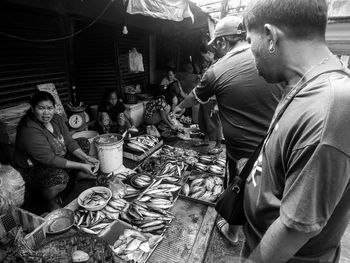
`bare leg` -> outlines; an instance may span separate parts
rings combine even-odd
[[[42,189],[42,195],[48,207],[49,211],[52,211],[56,209],[61,208],[57,201],[58,194],[60,193],[66,188],[67,184],[60,184],[52,187]]]

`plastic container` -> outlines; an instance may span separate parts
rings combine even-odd
[[[24,241],[30,249],[36,249],[40,245],[41,241],[45,239],[46,235],[44,228],[45,219],[29,212],[20,208],[15,207],[9,211],[5,214],[0,216],[0,239],[4,237],[12,229],[17,226],[21,226],[24,231],[30,233],[24,237]]]
[[[135,104],[139,101],[138,100],[137,94],[125,93],[125,103],[128,104]]]
[[[112,191],[108,188],[100,186],[96,186],[88,189],[82,192],[79,196],[77,200],[78,204],[85,209],[89,211],[96,211],[100,210],[105,207],[110,200],[112,196]],[[95,206],[93,206],[83,205],[83,201],[87,196],[91,196],[94,192],[100,193],[103,192],[107,194],[108,196],[108,198],[104,200],[104,202],[99,205]]]
[[[96,131],[89,130],[87,131],[81,131],[73,134],[72,137],[73,139],[82,138],[87,138],[90,143],[90,148],[89,155],[95,157],[97,156],[97,150],[95,145],[94,142],[93,143],[95,137],[99,135],[100,134]]]
[[[112,133],[108,134],[100,135],[95,137],[94,141],[97,151],[97,156],[100,162],[100,170],[104,173],[110,173],[114,171],[118,171],[122,167],[123,163],[123,137],[119,134]]]

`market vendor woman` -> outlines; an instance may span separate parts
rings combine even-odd
[[[177,101],[176,94],[170,90],[162,90],[160,95],[154,97],[146,104],[145,109],[144,120],[146,124],[153,125],[158,125],[162,123],[169,127],[172,131],[177,129],[172,121],[171,115],[172,109],[172,105],[177,105]]]
[[[102,100],[98,108],[98,117],[97,115],[98,123],[98,131],[101,133],[123,133],[127,129],[131,128],[136,129],[134,125],[133,121],[128,113],[124,104],[121,100],[118,100],[116,90],[112,89],[106,89]]]
[[[17,128],[16,146],[15,153],[15,163],[17,167],[22,173],[28,187],[33,190],[39,191],[45,203],[45,209],[50,211],[60,207],[57,199],[59,195],[66,187],[70,176],[76,175],[80,178],[94,178],[93,172],[94,168],[98,166],[99,160],[89,156],[80,148],[78,143],[72,138],[62,117],[55,113],[55,101],[53,97],[50,93],[39,91],[32,96],[30,103],[31,107],[26,114],[21,120]]]

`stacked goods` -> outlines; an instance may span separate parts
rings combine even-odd
[[[159,139],[157,137],[150,135],[140,135],[142,136],[133,137],[126,140],[126,146],[132,150],[138,152],[145,153],[151,149],[158,143],[159,143]]]
[[[214,203],[218,198],[223,191],[223,181],[220,177],[202,173],[203,174],[194,174],[188,177],[188,182],[182,187],[182,194],[189,197],[207,202]]]
[[[142,232],[149,233],[158,234],[162,234],[166,228],[166,226],[173,220],[173,215],[169,212],[163,209],[154,207],[152,206],[148,206],[145,202],[137,201],[136,200],[132,203],[131,203],[127,210],[120,215],[120,219],[138,227]]]
[[[143,234],[137,231],[130,229],[125,229],[123,234],[119,236],[119,237],[111,247],[115,254],[124,260],[128,262],[137,262],[135,263],[145,262],[149,255],[149,254],[161,240],[162,238],[161,236],[149,235]]]

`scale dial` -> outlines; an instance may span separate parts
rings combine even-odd
[[[71,128],[76,129],[80,128],[83,124],[84,122],[83,117],[79,114],[74,114],[70,116],[68,122]]]

